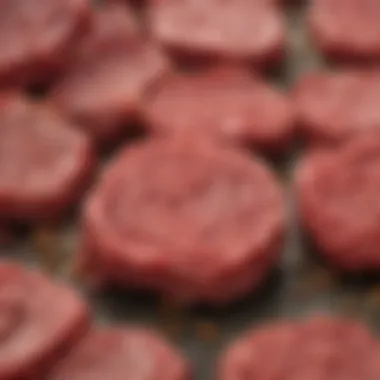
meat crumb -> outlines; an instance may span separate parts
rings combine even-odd
[[[159,300],[158,312],[159,316],[159,320],[163,328],[170,337],[174,339],[179,339],[183,335],[185,328],[186,324],[185,311],[182,306],[173,300],[165,297]]]
[[[209,343],[213,343],[219,340],[220,336],[220,332],[219,328],[217,324],[211,321],[207,320],[200,320],[198,321],[197,321],[195,326],[196,332],[196,336],[202,341]]]
[[[32,234],[32,245],[34,250],[37,254],[38,261],[50,272],[56,272],[56,271],[60,265],[60,253],[58,247],[59,247],[58,236],[56,228],[51,226],[48,227],[44,226],[35,228]]]

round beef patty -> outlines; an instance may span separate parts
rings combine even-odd
[[[157,333],[139,328],[121,327],[98,328],[88,334],[57,367],[48,378],[48,380],[137,380],[189,380],[191,376],[189,366],[179,353],[162,337]]]
[[[26,85],[44,82],[63,68],[71,51],[73,43],[87,31],[89,22],[90,6],[90,0],[0,0],[0,84],[9,84]]]
[[[380,271],[380,254],[378,247],[380,240],[380,205],[378,195],[378,191],[380,184],[380,136],[376,134],[370,135],[353,140],[336,148],[315,150],[308,154],[301,162],[296,175],[298,198],[302,223],[323,256],[337,268],[350,272],[373,271]]]
[[[304,134],[310,143],[335,144],[373,131],[380,130],[380,110],[378,106],[380,99],[380,71],[358,70],[341,70],[334,72],[317,72],[311,73],[302,78],[295,88],[294,95],[294,102],[298,116],[298,120]]]
[[[92,29],[82,41],[64,74],[52,89],[51,98],[61,111],[72,118],[92,137],[101,145],[118,140],[124,131],[135,124],[142,99],[149,85],[166,71],[168,64],[165,58],[157,47],[140,35],[135,17],[125,4],[117,3],[99,5],[94,12],[94,17]]]
[[[378,365],[379,353],[379,344],[366,327],[354,321],[324,316],[319,316],[302,322],[276,323],[257,328],[246,333],[229,347],[219,360],[217,380],[266,380],[270,379],[287,380],[303,380],[307,379],[330,380],[340,379],[351,380],[371,380],[380,377],[380,369]]]
[[[261,68],[281,61],[285,51],[285,21],[281,13],[281,9],[273,1],[263,0],[257,0],[253,1],[241,0],[226,1],[222,0],[210,0],[206,1],[198,0],[162,0],[148,2],[148,23],[153,37],[174,56],[189,58],[196,61],[201,60],[246,62]]]
[[[65,352],[73,347],[82,336],[86,333],[90,323],[89,312],[87,306],[72,289],[63,284],[54,282],[44,274],[33,270],[26,269],[18,264],[6,261],[0,261],[0,379],[5,380],[12,380],[16,379],[35,380],[41,379],[62,356]]]
[[[312,0],[310,6],[308,19],[312,37],[321,51],[330,58],[342,60],[365,61],[378,61],[380,58],[380,45],[379,41],[380,29],[380,2],[377,0]]]
[[[46,105],[31,101],[16,93],[2,93],[0,98],[0,218],[27,221],[56,217],[74,203],[88,185],[94,166],[94,159],[91,145],[88,139]]]
[[[234,150],[186,139],[163,139],[133,146],[124,150],[110,166],[88,200],[84,210],[82,262],[84,269],[94,281],[105,281],[157,291],[180,301],[213,303],[230,301],[256,288],[276,262],[282,249],[285,219],[282,190],[270,170],[258,159]]]
[[[251,146],[261,150],[276,153],[287,148],[293,135],[294,115],[292,104],[282,93],[259,78],[254,78],[246,71],[223,67],[207,70],[200,73],[179,74],[168,76],[158,84],[155,91],[151,91],[143,109],[144,119],[148,130],[160,135],[187,134],[193,136],[197,134],[199,138],[208,137],[219,141],[228,142]]]

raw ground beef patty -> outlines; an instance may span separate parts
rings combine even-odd
[[[293,134],[294,116],[292,104],[282,93],[259,78],[252,78],[248,72],[229,68],[209,69],[201,73],[169,75],[166,79],[158,83],[155,91],[151,91],[143,108],[143,116],[147,129],[153,133],[166,135],[181,134],[199,135],[200,138],[205,137],[254,147],[264,151],[276,152],[282,151],[288,146]]]
[[[110,166],[88,200],[84,212],[83,245],[80,260],[85,272],[95,281],[106,281],[156,291],[184,302],[214,303],[230,301],[256,288],[276,262],[282,250],[284,227],[284,207],[281,188],[272,174],[259,159],[234,150],[186,140],[152,141],[125,149]]]
[[[190,380],[190,371],[186,362],[166,340],[157,333],[139,328],[123,327],[115,327],[111,328],[99,328],[89,333],[58,367],[47,380],[143,380]]]
[[[0,84],[33,84],[37,82],[44,82],[63,67],[67,57],[70,53],[73,43],[87,30],[90,11],[90,0],[0,0]]]
[[[24,268],[18,264],[2,260],[0,264],[0,379],[5,380],[13,380],[17,379],[30,380],[39,380],[62,356],[68,350],[86,333],[90,323],[89,312],[86,305],[71,288],[53,281],[42,273]]]
[[[296,180],[299,208],[303,225],[323,256],[338,269],[351,272],[373,271],[380,272],[380,204],[379,199],[380,177],[380,135],[376,134],[353,140],[336,148],[315,150],[309,153],[301,162],[296,174]]]
[[[345,140],[376,130],[380,130],[380,71],[341,70],[334,72],[316,72],[310,73],[303,77],[296,86],[294,92],[294,102],[298,118],[298,122],[304,135],[310,143],[339,143]]]
[[[87,186],[93,170],[94,163],[91,145],[88,139],[46,105],[31,101],[16,93],[2,93],[0,98],[0,218],[19,220],[31,220],[57,217],[62,212],[76,201]]]
[[[153,37],[171,53],[178,57],[190,58],[196,60],[235,61],[251,63],[258,67],[265,68],[267,64],[277,63],[282,60],[285,48],[285,22],[280,8],[273,1],[263,0],[181,0],[156,0],[148,2],[148,23]]]
[[[117,3],[99,6],[94,12],[94,17],[92,29],[78,47],[77,51],[64,74],[53,88],[51,95],[52,100],[62,112],[73,118],[88,134],[101,144],[118,140],[121,134],[135,123],[142,98],[150,83],[166,71],[168,63],[157,47],[140,35],[138,28],[137,21],[125,4]]]
[[[310,6],[308,19],[312,37],[322,52],[330,58],[337,59],[360,61],[376,61],[380,60],[380,42],[379,38],[380,32],[380,2],[377,0],[312,0]]]
[[[329,380],[343,379],[348,380],[371,380],[380,378],[379,353],[379,344],[366,327],[360,323],[335,317],[318,316],[302,322],[285,322],[269,324],[255,329],[247,333],[232,344],[220,358],[218,369],[218,380],[266,380],[270,379],[283,380],[304,380],[308,379]]]

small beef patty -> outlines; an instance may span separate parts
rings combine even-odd
[[[117,3],[99,5],[94,12],[94,19],[92,29],[86,37],[80,44],[66,71],[52,89],[51,99],[63,113],[67,114],[74,120],[100,145],[117,141],[130,127],[135,127],[141,101],[150,84],[163,74],[168,67],[168,62],[157,47],[140,34],[135,17],[125,4]]]
[[[5,380],[13,380],[17,379],[30,380],[40,380],[56,363],[69,350],[84,336],[90,326],[90,314],[87,306],[74,290],[63,284],[55,282],[43,273],[25,268],[18,264],[2,260],[0,264],[0,379]]]
[[[77,200],[85,189],[89,182],[94,168],[94,159],[92,147],[89,140],[70,123],[45,104],[29,100],[19,93],[1,93],[0,98],[0,218],[24,221],[32,221],[57,217]]]
[[[138,380],[187,380],[191,379],[189,366],[179,353],[158,333],[140,328],[130,327],[115,327],[111,328],[96,328],[87,335],[57,367],[48,378],[48,380]]]
[[[291,101],[287,99],[285,95],[258,77],[252,77],[247,71],[225,67],[221,67],[197,73],[170,75],[157,85],[155,91],[151,91],[143,108],[143,112],[146,128],[153,133],[161,135],[184,134],[197,135],[201,138],[209,137],[219,141],[253,147],[265,152],[276,153],[287,148],[293,135],[294,121],[294,114]]]
[[[380,272],[380,252],[378,248],[380,243],[380,205],[378,193],[380,186],[380,137],[378,133],[350,141],[335,148],[313,150],[302,160],[296,174],[296,186],[302,223],[323,256],[337,268],[345,271],[356,272],[369,271]]]
[[[219,362],[217,380],[267,380],[271,379],[282,380],[304,380],[308,379],[329,380],[343,379],[348,380],[371,380],[380,378],[380,369],[377,363],[379,356],[379,344],[366,327],[357,322],[335,317],[318,316],[302,322],[283,322],[270,324],[255,329],[245,334],[231,345],[222,356]]]
[[[298,122],[304,135],[310,144],[333,144],[340,143],[348,139],[358,137],[369,132],[380,131],[380,71],[366,70],[350,70],[345,69],[335,72],[318,72],[310,73],[303,77],[296,86],[294,92],[294,104],[297,112]]]
[[[335,59],[349,61],[360,61],[364,62],[380,60],[380,43],[379,39],[380,33],[380,2],[377,0],[312,0],[310,5],[308,18],[311,35],[314,40],[323,54],[330,58]]]
[[[82,36],[88,28],[90,15],[90,0],[0,0],[0,85],[27,85],[45,82],[64,68],[76,40]]]
[[[272,1],[264,0],[173,0],[148,1],[148,25],[154,38],[171,53],[176,57],[187,58],[196,61],[231,61],[248,63],[263,69],[282,60],[285,49],[285,21],[280,7]]]
[[[232,149],[186,139],[163,139],[139,144],[125,149],[108,168],[100,182],[89,197],[84,210],[83,248],[80,256],[84,270],[96,281],[108,281],[155,291],[185,302],[217,303],[231,301],[249,292],[258,286],[277,261],[282,250],[285,221],[282,188],[272,173],[260,159]]]

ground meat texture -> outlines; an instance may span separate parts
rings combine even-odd
[[[371,61],[380,59],[380,42],[379,38],[380,32],[380,2],[377,0],[312,0],[309,11],[309,24],[312,37],[322,52],[331,59],[361,61]]]
[[[258,67],[264,68],[270,64],[278,63],[282,59],[285,45],[285,28],[283,16],[279,7],[271,1],[265,0],[207,0],[155,0],[148,3],[148,21],[152,35],[170,52],[176,57],[205,61],[211,60],[222,61],[229,60],[243,62],[248,62]]]
[[[340,143],[350,138],[365,134],[380,129],[380,110],[378,106],[380,99],[380,71],[342,70],[338,72],[314,72],[303,77],[297,85],[294,92],[294,103],[296,107],[300,125],[303,133],[310,143]]]
[[[364,138],[352,140],[336,149],[326,149],[314,151],[302,160],[297,172],[296,177],[300,211],[303,225],[319,249],[322,255],[338,269],[351,272],[372,271],[380,271],[380,254],[377,247],[380,242],[380,206],[378,194],[378,190],[380,183],[380,135],[369,135]]]
[[[335,317],[318,316],[302,322],[276,323],[257,328],[247,333],[232,344],[223,354],[219,362],[217,379],[222,380],[265,380],[269,379],[288,380],[318,379],[329,380],[341,379],[350,380],[370,380],[379,378],[380,374],[375,358],[378,347],[378,342],[364,326],[357,322]]]
[[[76,200],[84,190],[90,179],[94,165],[91,145],[86,137],[76,130],[66,121],[45,105],[31,102],[19,94],[13,93],[2,93],[0,97],[0,214],[3,219],[11,219],[19,221],[29,221],[56,217]]]
[[[146,126],[151,131],[157,134],[170,135],[180,133],[203,136],[222,141],[252,146],[261,150],[275,152],[284,150],[288,145],[291,139],[294,125],[294,114],[291,102],[279,91],[257,78],[253,78],[246,72],[233,69],[220,68],[208,70],[200,73],[168,76],[147,99],[143,112]]]
[[[99,328],[91,332],[52,373],[48,380],[130,380],[190,380],[190,371],[188,365],[182,357],[165,339],[155,332],[133,327],[114,327],[112,328]]]
[[[60,358],[85,335],[89,327],[90,321],[88,308],[73,290],[65,285],[55,282],[42,273],[27,269],[15,263],[4,261],[0,262],[0,379],[5,380],[40,380]]]
[[[281,189],[273,175],[258,158],[254,158],[234,150],[203,144],[197,140],[195,144],[186,139],[169,141],[164,139],[134,146],[123,151],[106,171],[98,186],[88,199],[84,212],[83,245],[80,258],[83,269],[94,282],[108,282],[156,291],[181,302],[192,303],[221,303],[230,301],[247,293],[259,285],[269,270],[276,262],[282,249],[284,226],[284,208]]]
[[[46,81],[63,68],[67,57],[70,53],[73,44],[87,29],[89,22],[89,0],[0,0],[0,84],[8,84],[27,85]]]
[[[116,3],[101,6],[95,13],[94,18],[93,29],[83,41],[65,74],[57,83],[52,92],[52,101],[65,113],[77,121],[80,126],[100,143],[112,141],[119,138],[121,133],[135,122],[142,97],[150,84],[166,70],[168,63],[158,48],[140,36],[139,30],[136,20],[125,4]]]

